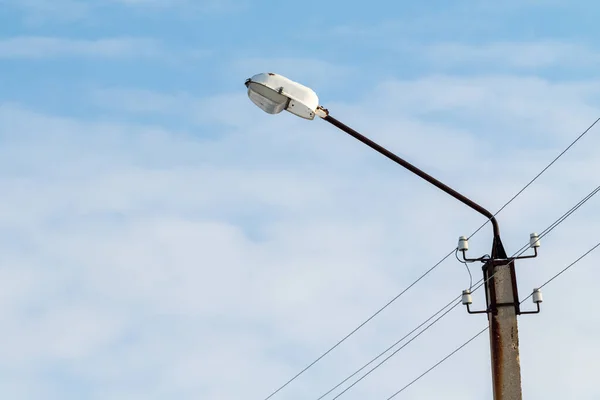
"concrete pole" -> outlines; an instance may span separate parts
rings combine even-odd
[[[508,263],[504,261],[489,261],[484,267],[484,276],[487,281],[486,286],[486,294],[489,311],[488,315],[490,338],[492,375],[494,400],[522,400],[517,315],[520,311],[516,281],[514,262]]]

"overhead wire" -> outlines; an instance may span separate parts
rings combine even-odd
[[[290,379],[283,385],[276,390],[264,399],[268,400],[287,386],[305,372],[330,353],[338,347],[349,338],[383,311],[399,298],[410,289],[414,286],[442,263],[449,257],[451,256],[454,250],[449,253],[437,263],[423,274],[406,288],[368,318],[333,346],[316,359]]]
[[[461,350],[489,329],[489,325],[484,328],[468,340],[439,361],[430,368],[402,388],[386,399],[386,400],[390,400],[398,395],[418,381],[426,375],[432,371],[448,359]]]
[[[317,400],[321,400],[348,381],[391,350],[442,312],[459,299],[461,296],[454,298],[447,304],[418,326],[371,360],[319,397]],[[333,400],[337,399],[367,377],[421,335],[449,313],[453,309],[461,303],[459,302],[445,312],[417,334],[374,367],[364,374],[341,392],[331,399]],[[600,186],[593,190],[553,222],[539,235],[539,239],[541,239],[550,233],[595,195],[600,191]],[[530,247],[530,243],[528,243],[513,254],[507,261],[509,262],[523,255]],[[476,291],[494,277],[496,272],[485,279],[481,279],[475,283],[476,287],[472,292]]]
[[[600,191],[600,186],[595,188],[582,199],[572,207],[543,231],[539,235],[539,239],[541,239],[561,224],[567,219],[576,211],[586,203]],[[516,252],[520,252],[527,249],[530,246],[527,244]]]
[[[451,308],[446,311],[408,341],[371,369],[330,400],[336,400],[351,389],[388,361],[399,352],[437,323],[451,311],[462,303],[458,301],[462,296],[457,296],[449,303],[443,307],[430,317],[414,329],[378,355],[359,369],[357,370],[317,399],[320,400],[331,393],[385,354],[440,313],[451,305],[456,302]],[[473,292],[477,291],[481,287],[494,277],[495,273],[485,279],[481,279],[475,284],[476,286]]]
[[[457,247],[454,253],[457,260],[464,265],[468,273],[469,277],[469,290],[471,290],[473,286],[473,277],[467,261],[461,260],[458,256],[459,249]]]
[[[544,168],[519,191],[497,211],[492,215],[495,217],[509,205],[528,188],[552,166],[581,139],[600,121],[600,116],[589,126],[576,138]],[[484,227],[490,222],[491,217],[469,236],[470,238],[480,231]]]
[[[451,301],[408,333],[367,363],[347,377],[335,386],[320,396],[317,400],[321,400],[328,395],[348,381],[384,355],[433,319],[449,307],[451,306],[459,300],[460,296],[458,296]],[[441,317],[435,320],[430,326],[439,321],[439,320],[448,313],[444,313]],[[421,331],[421,332],[411,339],[411,341],[417,337],[425,331]],[[408,342],[402,346],[400,350],[410,343]],[[449,311],[455,308],[456,305],[449,310]]]
[[[385,400],[390,400],[392,399],[432,371],[448,359],[466,346],[487,330],[490,328],[487,325],[486,327],[442,359],[401,389]],[[545,283],[540,286],[540,289],[547,285],[559,277],[565,272],[577,264],[594,251],[600,247],[600,242],[599,242],[578,258],[549,279]],[[533,296],[531,294],[520,302],[522,303]]]
[[[452,255],[457,248],[454,248],[439,261],[421,275],[408,286],[350,332],[295,375],[275,390],[263,400],[269,400],[278,393],[294,381],[347,340],[373,319],[386,309],[413,287],[438,267]],[[520,190],[492,216],[495,217],[519,196],[529,187],[581,139],[600,121],[600,118],[598,118],[566,148],[544,168],[529,182]],[[471,238],[483,228],[492,219],[490,218],[468,237]]]
[[[338,388],[375,361],[380,358],[413,333],[422,327],[428,322],[435,318],[435,319],[408,341],[375,366],[349,386],[332,398],[332,400],[336,400],[380,367],[399,352],[424,333],[462,303],[459,300],[461,296],[456,296],[451,302],[447,304],[434,314],[414,329],[378,355],[362,367],[350,375],[327,392],[320,396],[317,400],[320,400]],[[485,283],[481,282],[474,290],[475,291],[482,287]],[[443,310],[448,309],[436,318]],[[488,280],[492,278],[489,276]]]
[[[363,375],[349,386],[339,393],[332,398],[332,400],[336,400],[363,380],[380,367],[399,352],[424,333],[450,312],[460,305],[460,302],[456,302],[452,307],[447,310],[428,325],[422,330],[403,345],[393,352],[379,363],[372,368]],[[326,396],[322,395],[319,399],[321,399]]]
[[[600,247],[600,242],[598,242],[598,243],[586,252],[576,260],[563,269],[553,276],[540,286],[539,285],[539,289],[543,288],[551,282],[556,279],[560,276],[565,272],[574,266],[594,251],[599,247]],[[532,293],[520,302],[522,303],[528,299],[532,297],[533,293]]]
[[[359,325],[343,338],[312,362],[267,397],[263,400],[267,400],[271,398],[295,380],[301,375],[342,344],[344,342],[383,311],[430,273],[434,270],[454,253],[454,249],[445,256],[432,267],[424,273],[392,299]]]

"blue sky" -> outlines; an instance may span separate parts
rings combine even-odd
[[[320,3],[166,0],[0,0],[0,323],[0,393],[11,399],[262,399],[427,270],[483,222],[478,215],[322,122],[262,114],[246,97],[244,80],[258,72],[274,71],[312,87],[332,114],[495,211],[598,117],[600,94],[597,8],[593,2],[539,1],[371,2],[367,4],[336,1]],[[546,288],[542,314],[519,319],[524,397],[596,399],[600,394],[592,384],[600,353],[596,338],[600,323],[590,310],[595,305],[593,256]],[[462,264],[449,259],[364,329],[273,399],[314,399],[412,329],[468,286],[468,276]],[[527,243],[530,232],[541,231],[598,185],[598,132],[591,132],[498,217],[508,253]],[[341,399],[385,399],[483,327],[487,321],[458,308]],[[520,293],[524,296],[597,242],[598,200],[594,198],[544,240],[540,258],[519,263]],[[483,336],[397,398],[491,398],[488,342]],[[485,229],[471,239],[472,256],[489,252],[491,233]],[[475,294],[475,308],[485,300]]]

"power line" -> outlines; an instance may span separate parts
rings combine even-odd
[[[434,318],[451,305],[458,300],[461,296],[457,296],[430,317],[414,329],[378,355],[321,396],[316,400],[321,400],[336,389],[355,376],[360,372],[387,353],[401,342]],[[349,386],[331,400],[335,400],[352,388],[381,366],[400,351],[430,328],[432,326],[445,316],[460,303],[458,303],[448,310],[395,351]],[[587,195],[547,227],[539,236],[540,240],[551,232],[600,191],[600,185]],[[509,258],[512,259],[519,257],[529,249],[530,244],[528,243],[522,247]],[[495,273],[485,279],[481,279],[474,285],[477,285],[473,292],[477,291],[481,287],[494,277]]]
[[[457,296],[451,301],[414,329],[378,355],[359,369],[357,370],[317,399],[318,400],[322,399],[356,375],[377,360],[387,353],[401,342],[426,324],[438,315],[443,312],[443,314],[441,315],[414,336],[408,341],[392,353],[378,364],[341,392],[335,396],[332,400],[337,399],[380,367],[395,355],[424,333],[443,318],[451,311],[462,303],[457,302],[461,296]],[[473,290],[474,292],[484,285],[484,283],[478,284],[478,286]],[[449,306],[454,305],[444,312]],[[492,278],[491,275],[488,280]]]
[[[581,139],[600,121],[599,117],[574,140],[556,157],[539,173],[530,181],[518,192],[496,212],[493,216],[495,217],[497,215],[509,205],[541,176],[569,150]],[[470,238],[480,231],[483,227],[489,223],[490,219],[489,219],[484,223],[473,233],[468,237]]]
[[[317,400],[320,400],[338,388],[363,370],[388,352],[419,329],[422,327],[441,313],[447,308],[454,304],[460,297],[459,295],[435,313],[415,328],[378,355],[339,383],[328,391],[319,397]],[[399,350],[407,346],[410,342],[405,343]],[[422,330],[419,334],[414,337],[411,341],[424,332]],[[438,319],[434,323],[440,320]]]
[[[426,375],[436,368],[445,361],[479,336],[490,327],[486,327],[478,333],[441,360],[437,363],[401,389],[385,400],[390,400],[405,390]],[[598,243],[566,267],[546,281],[545,283],[540,286],[540,289],[547,285],[554,280],[560,276],[565,272],[577,264],[586,257],[598,248],[600,247],[600,241]],[[532,293],[530,295],[521,301],[521,303],[532,297]]]
[[[544,287],[551,282],[557,278],[565,272],[574,266],[583,259],[599,247],[600,247],[600,242],[599,242],[589,250],[586,252],[576,260],[563,269],[548,280],[539,287],[539,289],[543,288]],[[525,298],[521,303],[530,298],[534,294],[531,294]]]
[[[574,212],[578,209],[588,201],[600,191],[600,186],[599,186],[594,189],[570,210],[560,219],[555,222],[555,224],[559,225],[561,223],[566,219]],[[556,226],[553,226],[546,229],[552,230]]]
[[[458,247],[457,247],[454,253],[457,260],[464,265],[468,273],[469,277],[469,290],[471,290],[473,286],[473,277],[467,261],[464,261],[459,258],[458,255],[459,250]]]
[[[353,383],[341,392],[331,399],[336,400],[372,373],[380,367],[391,358],[413,341],[417,338],[424,333],[445,316],[454,309],[462,303],[458,302],[450,308],[428,325],[416,335],[403,345],[388,356]],[[325,396],[323,395],[321,398]]]
[[[551,232],[557,227],[561,224],[586,203],[600,191],[600,185],[594,189],[575,205],[572,207],[555,221],[548,227],[539,235],[539,239],[541,239]],[[525,252],[529,246],[528,244],[520,249],[517,253],[520,252],[519,256]]]
[[[459,299],[462,296],[459,296],[454,298],[451,302],[447,304],[421,324],[391,346],[385,350],[362,367],[350,375],[327,392],[321,396],[316,400],[320,400],[332,392],[382,356],[421,327]],[[407,342],[362,376],[351,385],[335,396],[332,400],[335,400],[345,393],[381,366],[409,344],[421,335],[461,303],[459,302],[453,306]],[[473,292],[475,292],[484,285],[496,275],[495,273],[485,279],[481,279],[475,284],[476,286]],[[511,258],[519,255],[516,253]]]
[[[490,328],[487,326],[475,335],[467,341],[453,351],[438,362],[433,366],[412,381],[394,394],[387,398],[387,400],[391,400],[392,399],[422,378],[423,377],[432,371],[452,356],[461,350],[470,343]]]
[[[433,271],[455,252],[456,247],[430,268],[421,275],[412,283],[360,324],[353,330],[290,379],[263,400],[268,400],[278,393],[302,375],[343,343],[392,304],[414,286]],[[528,188],[572,147],[592,129],[600,120],[599,118],[581,134],[553,160],[539,173],[506,203],[494,214],[494,218]],[[469,238],[473,237],[477,233],[491,220],[489,218],[485,223],[480,226]]]
[[[457,249],[455,249],[447,255],[418,279],[380,309],[368,319],[366,320],[353,331],[308,366],[267,398],[268,399],[284,388],[341,344],[371,320],[422,279],[450,256]],[[549,226],[543,230],[539,237],[541,239],[551,232],[600,191],[600,186],[598,186],[572,207]],[[431,317],[393,345],[333,388],[318,399],[320,400],[327,395],[357,374],[373,362],[382,356],[425,324],[445,309],[449,305],[446,305]],[[529,248],[529,244],[526,244],[513,254],[510,258],[519,257]],[[409,342],[400,348],[399,351],[419,336],[425,331],[422,331]],[[363,376],[351,386],[341,393],[343,393],[355,385],[367,376]],[[476,290],[484,283],[482,278],[475,285],[479,285]],[[486,281],[493,277],[492,274]],[[453,299],[451,303],[457,300]],[[434,323],[440,320],[438,318]],[[397,354],[397,350],[393,355]],[[388,357],[384,362],[390,358]],[[371,370],[367,375],[372,372]]]
[[[451,311],[457,307],[461,303],[457,303],[458,298],[449,304],[456,303],[423,329],[402,346],[397,349],[382,361],[337,395],[332,400],[337,399],[380,367],[391,358],[407,346],[439,321]],[[363,367],[348,377],[329,391],[321,396],[318,400],[321,399],[330,393],[373,362],[379,358],[396,345],[407,337],[407,335],[383,352]],[[425,324],[421,324],[419,327],[423,326]],[[410,332],[416,332],[416,329]]]
[[[264,399],[269,399],[286,387],[322,359],[330,353],[344,342],[388,307],[431,272],[435,269],[449,257],[453,254],[454,250],[449,253],[432,267],[423,274],[411,284],[368,318],[333,346],[299,372],[280,387]]]

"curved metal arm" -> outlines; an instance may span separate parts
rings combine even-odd
[[[540,302],[536,303],[536,308],[538,308],[534,311],[520,311],[519,315],[520,314],[522,315],[525,314],[536,314],[540,313],[541,309],[540,306]]]
[[[385,148],[366,137],[329,115],[327,115],[321,118],[330,123],[383,155],[412,172],[445,192],[476,211],[483,215],[490,220],[493,226],[494,238],[494,244],[492,252],[492,257],[501,256],[504,250],[500,241],[500,235],[498,223],[493,214],[478,204],[421,170],[393,153]]]

